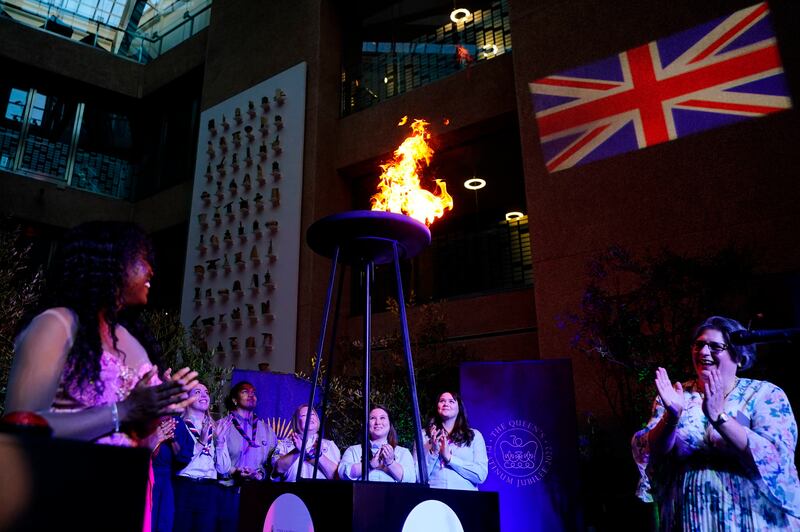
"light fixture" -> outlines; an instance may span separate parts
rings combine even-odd
[[[464,8],[454,8],[450,15],[450,19],[453,23],[466,22],[469,17],[471,17],[471,13],[468,9]]]
[[[516,211],[512,211],[505,214],[505,219],[508,221],[514,221],[519,219],[525,216],[522,212]]]
[[[496,44],[487,44],[483,46],[482,45],[482,50],[487,57],[489,56],[496,55],[499,49],[498,48]]]
[[[383,80],[385,84],[388,84],[388,77],[385,76]]]
[[[464,182],[464,187],[470,190],[478,190],[484,188],[486,185],[486,181],[483,179],[474,177],[469,179]]]

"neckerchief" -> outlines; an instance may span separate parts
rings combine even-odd
[[[204,443],[201,438],[201,433],[190,419],[186,418],[184,421],[190,433],[198,443],[200,443],[202,447],[199,455],[204,455],[211,456],[211,447],[213,440],[213,425],[209,427],[207,439]]]
[[[243,455],[246,452],[247,448],[256,448],[260,447],[260,444],[256,442],[256,437],[258,418],[253,414],[250,421],[251,427],[250,436],[247,435],[247,427],[248,421],[234,412],[232,419],[232,423],[243,439],[246,443],[247,447],[241,450]]]

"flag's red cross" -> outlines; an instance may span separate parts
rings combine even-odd
[[[782,67],[774,40],[763,46],[741,54],[732,54],[693,68],[692,65],[704,60],[719,50],[755,21],[767,14],[767,4],[760,4],[753,11],[700,51],[677,72],[667,73],[660,80],[658,76],[660,65],[655,42],[621,53],[621,63],[627,70],[626,82],[613,82],[552,76],[535,81],[535,85],[599,91],[612,91],[626,85],[628,88],[550,113],[545,111],[537,116],[540,136],[543,140],[558,132],[567,132],[582,125],[596,124],[594,128],[586,131],[577,141],[547,163],[548,170],[553,171],[607,129],[610,124],[606,119],[619,115],[633,112],[639,114],[644,147],[671,140],[668,122],[671,109],[665,102],[684,107],[742,113],[769,114],[786,108],[755,103],[725,102],[698,99],[693,93]],[[677,101],[683,94],[695,96],[684,101]]]

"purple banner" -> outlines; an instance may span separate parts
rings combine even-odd
[[[279,438],[287,436],[292,415],[297,406],[308,402],[310,390],[310,382],[301,379],[292,374],[287,374],[257,371],[234,369],[231,380],[231,386],[241,381],[250,382],[256,388],[258,399],[256,414],[267,421],[272,426]],[[317,402],[319,405],[321,393],[317,392]]]
[[[502,530],[506,532],[579,530],[582,519],[580,515],[576,418],[571,364],[568,359],[537,361],[464,363],[461,367],[461,390],[471,425],[481,431],[486,441],[490,475],[480,489],[499,492]]]

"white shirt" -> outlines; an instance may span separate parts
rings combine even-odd
[[[192,454],[192,458],[188,465],[177,474],[180,476],[196,479],[204,478],[207,479],[217,479],[217,473],[224,474],[228,473],[231,468],[231,462],[226,443],[217,447],[213,435],[204,447],[200,442],[187,428],[184,420],[180,420],[183,427],[175,430],[185,430],[189,435],[194,445]]]
[[[486,480],[488,473],[488,458],[484,438],[478,430],[473,428],[474,438],[471,445],[450,443],[452,457],[447,465],[438,453],[434,455],[427,451],[424,452],[429,476],[429,483],[431,487],[438,488],[468,490],[478,491],[477,486]],[[423,435],[424,441],[428,442],[427,435]]]
[[[284,481],[294,482],[297,474],[298,461],[299,455],[293,462],[286,472],[282,475],[277,473],[275,465],[279,458],[296,449],[294,442],[290,438],[286,438],[278,441],[272,456],[272,462],[273,474],[277,480]],[[327,446],[326,452],[321,455],[331,460],[334,464],[338,464],[341,457],[341,453],[337,446],[330,440],[322,439],[322,447]],[[303,460],[302,478],[311,478],[314,468],[313,464]],[[320,465],[317,471],[315,478],[322,479],[326,478]],[[316,434],[307,444],[307,448],[315,444],[316,440]]]
[[[338,468],[340,478],[348,480],[360,480],[362,476],[352,477],[350,473],[352,465],[359,463],[360,465],[362,458],[361,444],[348,447],[344,453]],[[403,470],[403,475],[400,482],[416,482],[415,466],[413,458],[409,450],[401,446],[394,447],[395,461],[401,465]],[[394,478],[382,469],[369,469],[369,481],[388,482],[397,482]],[[372,448],[373,456],[377,449]]]

